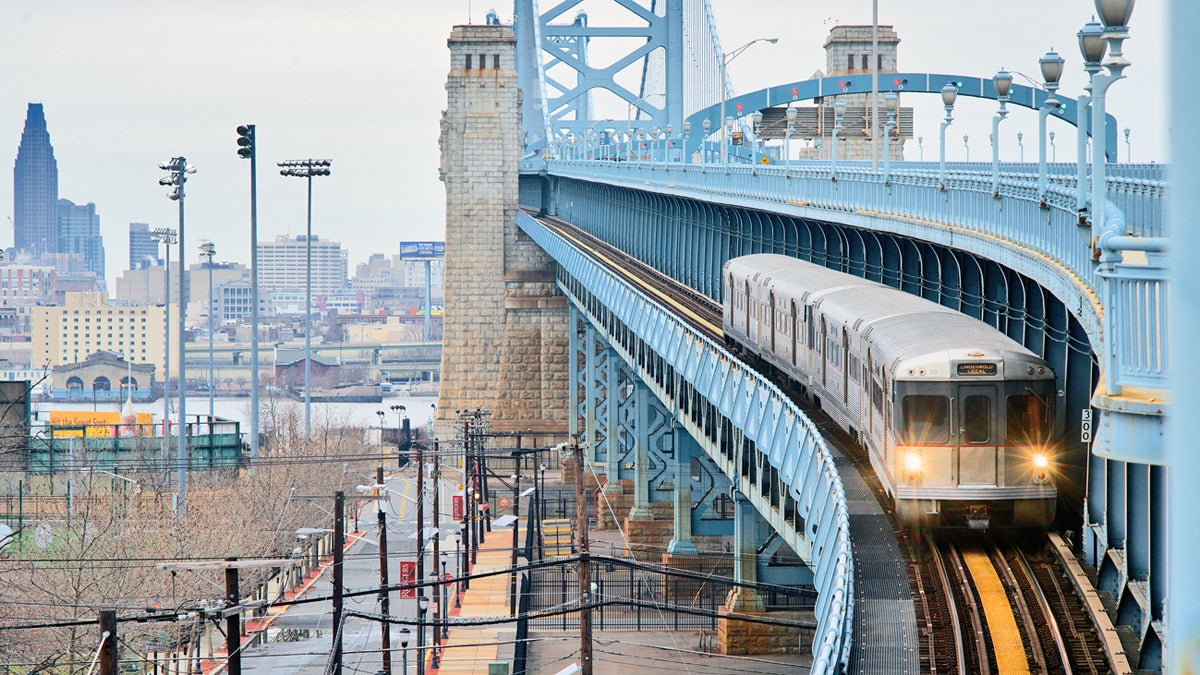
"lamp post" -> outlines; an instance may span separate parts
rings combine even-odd
[[[708,145],[707,138],[711,128],[711,120],[705,119],[702,123],[702,129],[704,133],[701,143],[702,144],[701,163],[702,165],[708,163]]]
[[[751,116],[752,122],[753,138],[752,155],[759,155],[760,141],[759,133],[760,133],[763,116],[762,112],[760,110],[756,110]]]
[[[1127,126],[1123,131],[1124,138],[1126,146],[1127,154],[1127,163],[1131,163],[1131,150],[1130,139],[1131,129]]]
[[[1052,130],[1048,132],[1049,145],[1051,157],[1050,160],[1054,164],[1056,161],[1055,132]]]
[[[257,223],[257,186],[256,129],[254,123],[237,126],[239,157],[250,159],[250,193],[251,203],[250,226],[251,250],[251,356],[252,360],[250,389],[251,393],[250,447],[251,456],[256,456],[258,451],[260,415],[259,410],[259,309]]]
[[[952,83],[947,83],[941,90],[941,97],[944,105],[945,117],[940,124],[939,147],[939,189],[945,190],[945,161],[946,129],[953,121],[953,110],[957,95],[959,89]]]
[[[1039,110],[1039,173],[1038,188],[1039,202],[1042,206],[1046,206],[1046,195],[1048,188],[1048,172],[1046,156],[1046,134],[1047,116],[1053,111],[1057,110],[1059,103],[1055,96],[1063,70],[1064,59],[1054,51],[1049,51],[1038,61],[1048,95]],[[1049,135],[1051,146],[1053,143],[1053,131]]]
[[[177,454],[178,492],[175,512],[178,517],[184,517],[186,513],[186,500],[188,459],[186,441],[186,378],[185,335],[186,297],[184,282],[185,258],[182,243],[185,239],[185,184],[189,174],[195,173],[196,169],[187,163],[186,158],[179,156],[157,165],[160,169],[168,171],[168,175],[159,180],[159,185],[172,187],[167,198],[178,202],[178,224],[180,292],[180,301],[178,310],[179,383],[179,416]]]
[[[385,413],[382,409],[375,412],[379,419],[380,439],[381,458],[385,454],[384,447],[384,423]]]
[[[312,177],[330,175],[331,159],[305,159],[303,160],[292,160],[276,163],[281,169],[280,174],[284,176],[305,178],[307,182],[306,259],[305,333],[304,401],[305,405],[305,438],[311,437],[311,347],[312,319],[311,315],[312,297]]]
[[[793,132],[798,115],[797,109],[789,105],[786,109],[786,125],[784,151],[785,157],[785,169],[790,170],[791,157],[790,148],[790,139]]]
[[[1094,20],[1084,25],[1077,35],[1078,42],[1088,80],[1084,88],[1085,93],[1079,96],[1077,102],[1077,199],[1076,208],[1082,225],[1084,214],[1088,208],[1088,120],[1089,108],[1095,79],[1100,70],[1100,62],[1104,57],[1107,47],[1103,37],[1104,27]],[[1094,127],[1092,133],[1096,133]]]
[[[403,447],[404,442],[409,440],[403,433],[403,417],[406,412],[406,407],[402,405],[391,405],[390,410],[397,415],[397,427],[398,431],[397,440],[398,464],[402,466],[408,458],[403,454],[408,448]],[[402,459],[406,460],[403,462],[399,461]]]
[[[963,135],[963,140],[965,151],[965,161],[969,163],[969,136],[966,134]]]
[[[757,38],[746,43],[733,50],[722,55],[720,71],[719,70],[721,95],[720,120],[726,120],[726,104],[728,93],[726,74],[727,65],[755,44],[762,42],[774,44],[778,42],[778,38]],[[721,142],[720,160],[722,164],[727,162],[726,130],[724,123],[721,130],[720,144]]]
[[[1006,107],[1012,82],[1012,75],[1002,68],[993,77],[993,83],[999,104],[999,108],[992,120],[992,191],[993,197],[999,197],[999,125],[1006,117],[1008,113]]]
[[[206,258],[205,264],[208,269],[208,340],[209,344],[208,365],[209,422],[210,426],[215,415],[214,404],[214,353],[213,338],[214,326],[213,303],[213,271],[212,262],[215,255],[215,244],[205,241],[200,246],[200,258]]]
[[[888,116],[888,120],[884,127],[883,164],[883,176],[885,185],[889,182],[890,164],[890,139],[891,133],[896,123],[896,116],[898,104],[898,95],[894,92],[888,92],[884,98]]]
[[[917,138],[919,150],[919,161],[923,162],[923,136],[918,136]]]
[[[687,139],[690,138],[691,125],[690,121],[684,121],[682,128],[682,136],[680,140],[680,161],[689,164],[693,161],[691,157],[684,157],[688,143]]]
[[[425,641],[425,615],[430,603],[430,598],[423,595],[417,598],[418,614],[418,626],[416,638],[417,642],[417,675],[424,675],[425,671],[424,655]],[[418,538],[422,538],[419,533]]]
[[[402,675],[407,675],[408,661],[407,648],[410,640],[411,630],[406,627],[399,629],[399,636],[402,652]]]
[[[1016,135],[1019,149],[1019,162],[1024,162],[1023,147],[1023,132],[1019,131]]]
[[[164,367],[163,390],[164,397],[163,404],[163,446],[164,462],[167,458],[169,439],[169,390],[170,370],[169,366],[170,344],[170,246],[177,242],[177,231],[170,228],[155,228],[151,235],[154,241],[162,243],[166,245],[164,278],[165,282],[164,309]]]
[[[1106,98],[1108,88],[1123,77],[1123,70],[1131,64],[1123,55],[1122,44],[1128,36],[1128,22],[1134,6],[1133,0],[1096,0],[1096,9],[1104,25],[1102,37],[1107,44],[1108,56],[1101,64],[1107,72],[1098,74],[1092,79],[1093,90],[1092,95],[1092,196],[1091,200],[1092,240],[1096,241],[1104,229],[1106,188],[1107,140]],[[1120,393],[1119,389],[1112,391],[1115,386],[1108,377],[1110,393]]]
[[[831,178],[836,179],[837,153],[837,145],[838,136],[842,128],[846,106],[845,100],[837,100],[834,104],[835,124],[831,134],[831,165],[830,163]]]

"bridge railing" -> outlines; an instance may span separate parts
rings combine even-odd
[[[649,298],[621,280],[538,221],[520,213],[517,224],[560,265],[560,283],[568,278],[568,295],[576,284],[665,360],[679,378],[700,393],[753,443],[773,466],[804,520],[804,532],[792,532],[810,544],[817,597],[814,609],[818,626],[812,645],[814,673],[843,672],[849,657],[854,599],[853,566],[845,491],[831,454],[817,428],[776,386]],[[743,485],[735,461],[725,470],[736,485]],[[719,467],[730,463],[718,450],[709,452]],[[798,550],[803,550],[798,541],[788,541]]]
[[[1038,255],[1041,266],[1077,286],[1081,305],[1094,317],[1094,343],[1103,346],[1106,383],[1112,393],[1120,393],[1122,384],[1165,389],[1166,376],[1165,355],[1165,267],[1121,263],[1101,269],[1097,262],[1100,251],[1088,221],[1079,219],[1075,164],[1053,163],[1044,203],[1038,192],[1037,164],[1005,164],[999,185],[999,198],[992,193],[990,163],[948,163],[943,182],[937,162],[896,162],[886,176],[863,161],[839,163],[834,171],[828,162],[793,162],[790,168],[778,165],[732,165],[538,159],[537,164],[551,175],[702,198],[759,209],[777,205],[783,213],[810,209],[844,215],[850,221],[859,216],[893,216],[922,227],[963,229]],[[1107,208],[1115,208],[1121,217],[1108,219],[1106,239],[1116,234],[1106,249],[1111,262],[1121,262],[1121,251],[1161,251],[1165,246],[1165,168],[1160,164],[1112,165],[1107,180]],[[1126,327],[1100,330],[1101,316],[1106,327]]]

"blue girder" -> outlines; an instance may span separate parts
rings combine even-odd
[[[816,428],[775,386],[657,304],[610,273],[532,217],[518,213],[518,224],[560,265],[560,286],[593,326],[608,331],[610,342],[664,405],[668,406],[713,462],[754,505],[757,511],[813,569],[818,598],[815,610],[818,626],[812,647],[815,673],[831,673],[845,668],[850,648],[853,605],[853,564],[844,491],[832,458]],[[642,342],[654,357],[663,359],[666,373],[655,374],[636,354],[645,350],[633,349],[622,340]],[[702,398],[701,410],[683,394],[684,388]],[[680,398],[689,409],[685,414],[680,407]]]

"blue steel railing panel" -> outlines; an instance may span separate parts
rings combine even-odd
[[[834,673],[846,669],[852,636],[853,563],[845,492],[828,448],[814,426],[779,389],[728,353],[723,347],[697,332],[655,302],[595,263],[591,258],[526,214],[518,213],[518,225],[559,264],[561,272],[576,280],[645,343],[664,345],[659,355],[693,388],[703,393],[764,453],[797,505],[797,510],[805,523],[805,533],[780,532],[797,553],[809,551],[818,598],[815,606],[817,629],[813,639],[814,673]],[[729,460],[702,443],[712,459],[738,485],[742,478]],[[667,330],[685,336],[682,341],[661,340],[656,337]],[[750,495],[751,501],[761,506],[761,495]],[[787,447],[772,447],[782,441]]]

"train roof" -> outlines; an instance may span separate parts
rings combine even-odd
[[[778,297],[793,298],[817,305],[822,313],[835,323],[840,321],[855,333],[863,336],[877,349],[882,363],[893,369],[903,361],[938,355],[984,352],[993,358],[1038,359],[1035,354],[997,330],[978,320],[915,295],[891,287],[826,268],[816,264],[780,255],[760,254],[731,259],[727,264],[727,273],[738,275],[757,272],[757,282],[771,288]]]

